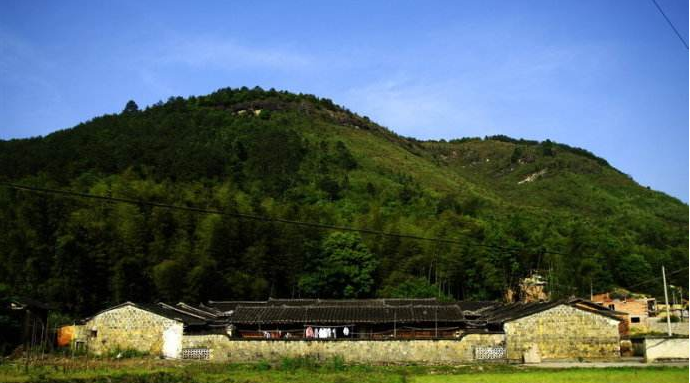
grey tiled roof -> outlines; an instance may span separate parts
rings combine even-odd
[[[391,323],[395,322],[402,323],[429,322],[460,322],[464,320],[460,307],[453,303],[440,302],[435,299],[372,299],[348,300],[295,299],[272,299],[261,302],[209,302],[209,306],[224,311],[229,322],[239,324],[301,323]]]

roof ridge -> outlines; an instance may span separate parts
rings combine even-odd
[[[163,302],[158,302],[157,305],[162,308],[170,310],[172,310],[179,313],[197,318],[205,321],[205,320],[209,319],[200,315],[186,311],[174,306],[167,304]]]

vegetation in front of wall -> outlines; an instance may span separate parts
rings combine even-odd
[[[115,347],[117,348],[109,349],[105,356],[105,357],[112,359],[125,359],[147,357],[150,353],[130,348],[123,348]]]
[[[609,295],[611,299],[617,299],[621,300],[632,299],[641,299],[648,298],[646,294],[635,293],[623,288],[615,288],[611,290]]]
[[[681,322],[681,318],[679,316],[672,314],[671,314],[669,318],[670,322],[673,323],[677,323]],[[660,322],[667,323],[667,319],[666,316],[665,316],[658,318],[658,322]]]
[[[27,373],[22,363],[12,363],[0,364],[0,382],[51,382],[156,383],[203,383],[240,382],[252,383],[267,382],[333,382],[380,383],[419,382],[423,383],[450,382],[550,382],[609,383],[625,381],[631,383],[665,383],[688,382],[688,368],[660,367],[656,366],[629,368],[595,368],[549,369],[504,365],[434,366],[405,366],[335,365],[329,360],[318,362],[307,360],[281,362],[276,365],[266,362],[262,364],[231,364],[192,362],[129,359],[121,361],[101,360],[74,360],[66,364],[54,361],[47,361],[39,366],[32,366]]]

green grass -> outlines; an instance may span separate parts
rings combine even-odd
[[[410,380],[415,383],[548,383],[657,383],[688,382],[688,368],[664,368],[648,367],[646,368],[581,368],[550,370],[537,370],[490,372],[469,374],[417,376]]]
[[[636,383],[671,383],[688,381],[688,369],[668,367],[624,368],[587,368],[548,370],[499,365],[495,366],[428,367],[422,366],[369,366],[363,365],[347,366],[339,359],[318,362],[311,359],[286,359],[276,363],[262,362],[251,364],[229,364],[198,362],[165,361],[149,358],[135,358],[127,360],[95,360],[87,361],[83,359],[73,360],[51,360],[39,366],[32,366],[27,375],[21,362],[0,364],[0,382],[64,382],[143,383],[219,383],[242,382],[246,383],[277,382],[373,383],[402,382],[427,383],[458,383],[462,382],[501,383],[523,382],[534,383],[548,382],[553,383],[602,383],[613,382]]]

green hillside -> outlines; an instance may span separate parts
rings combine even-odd
[[[461,299],[499,299],[504,291],[535,269],[547,275],[554,295],[589,294],[591,282],[597,291],[619,286],[656,294],[661,286],[654,280],[662,263],[671,271],[688,267],[688,206],[662,193],[646,189],[589,152],[557,143],[516,140],[503,136],[445,141],[419,141],[398,135],[327,100],[308,95],[245,88],[220,90],[205,97],[173,98],[140,111],[131,103],[121,114],[104,116],[40,138],[0,141],[0,181],[114,197],[407,234],[458,239],[459,245],[367,234],[348,233],[141,205],[119,204],[0,188],[0,288],[54,302],[67,313],[81,315],[120,301],[204,301],[210,299],[259,299],[282,297],[446,296]],[[671,274],[672,284],[687,285],[687,272]]]

